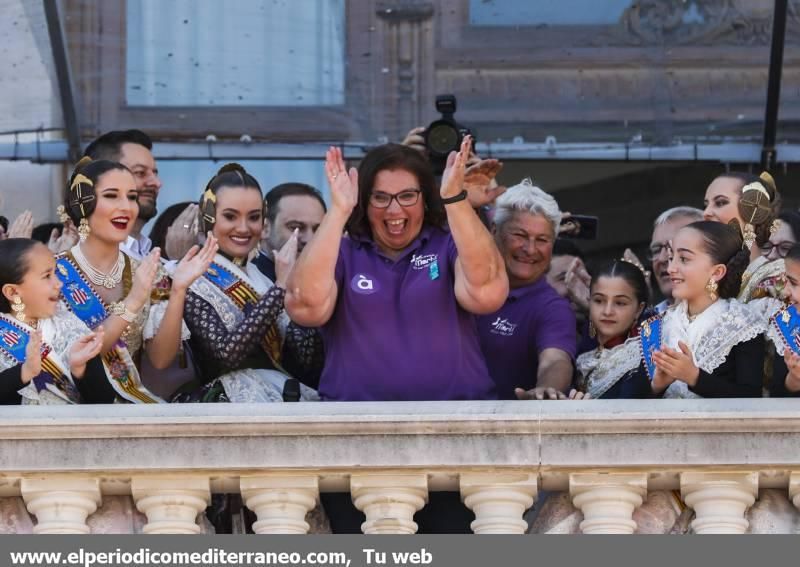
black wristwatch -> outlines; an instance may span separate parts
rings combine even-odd
[[[467,198],[468,194],[467,190],[464,189],[458,194],[452,197],[446,198],[442,198],[441,202],[445,205],[450,204],[456,203],[464,200]]]

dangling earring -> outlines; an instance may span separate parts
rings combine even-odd
[[[19,295],[14,295],[11,307],[14,313],[15,318],[19,321],[24,323],[26,318],[24,311],[26,306],[22,301]]]
[[[88,219],[85,217],[80,220],[80,222],[77,231],[78,231],[79,237],[81,243],[85,242],[91,230],[88,223]]]
[[[774,235],[778,230],[780,226],[780,221],[779,219],[775,219],[772,223],[769,229],[769,232],[770,236],[774,236]]]
[[[750,250],[755,242],[756,236],[753,225],[751,223],[747,223],[744,225],[743,234],[742,232],[744,247],[745,249]]]
[[[705,287],[705,289],[709,296],[712,301],[716,301],[718,297],[717,291],[718,289],[718,284],[712,277]]]
[[[69,217],[67,214],[63,205],[61,205],[57,207],[57,214],[61,223],[64,224],[68,223]]]
[[[593,322],[589,321],[589,334],[590,338],[594,338],[593,339],[597,337],[597,332]]]

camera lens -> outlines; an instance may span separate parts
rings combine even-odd
[[[429,151],[434,154],[445,156],[451,152],[459,150],[460,135],[459,131],[451,124],[444,122],[439,122],[430,126],[427,139]]]

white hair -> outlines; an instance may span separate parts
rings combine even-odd
[[[654,228],[667,223],[677,218],[687,218],[695,220],[703,220],[703,211],[694,207],[686,206],[678,206],[667,210],[660,214],[654,223]]]
[[[552,196],[533,184],[530,178],[525,178],[517,185],[511,187],[496,200],[495,207],[494,222],[499,227],[509,220],[515,212],[524,212],[545,217],[551,225],[555,236],[561,223],[562,214],[556,201]]]

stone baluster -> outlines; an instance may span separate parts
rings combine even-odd
[[[579,526],[583,534],[633,534],[637,527],[632,517],[636,508],[642,504],[647,492],[647,477],[645,473],[613,473],[609,474],[597,473],[578,473],[570,475],[570,493],[574,505],[582,511],[584,519]]]
[[[133,478],[131,482],[132,494],[138,510],[146,515],[148,521],[143,530],[146,534],[199,534],[201,529],[197,522],[198,515],[205,510],[210,501],[210,482],[208,477],[181,477],[150,476]]]
[[[523,518],[524,512],[532,506],[537,494],[537,475],[524,472],[498,472],[496,473],[465,473],[460,475],[460,489],[465,505],[475,513],[476,518],[470,525],[475,534],[524,534],[527,528],[527,523]]]
[[[38,520],[33,533],[40,534],[87,534],[91,532],[87,524],[87,518],[96,511],[102,500],[98,478],[60,476],[56,475],[45,478],[21,479],[21,493],[29,512],[35,515]]]
[[[699,534],[744,534],[749,524],[745,517],[745,513],[748,507],[754,504],[758,491],[758,473],[734,473],[692,472],[681,474],[680,483],[682,496],[687,506],[694,509],[696,516],[691,525],[692,529]]]
[[[319,500],[318,479],[316,475],[296,474],[291,475],[281,474],[279,475],[262,475],[240,478],[240,485],[242,496],[246,506],[256,513],[258,520],[253,525],[254,532],[258,534],[307,534],[310,526],[305,520],[306,514],[315,507]]]
[[[414,514],[424,506],[427,500],[427,477],[425,473],[406,474],[360,474],[351,476],[351,493],[355,506],[366,515],[366,520],[362,526],[362,531],[366,534],[414,534],[419,526],[413,521]]]

